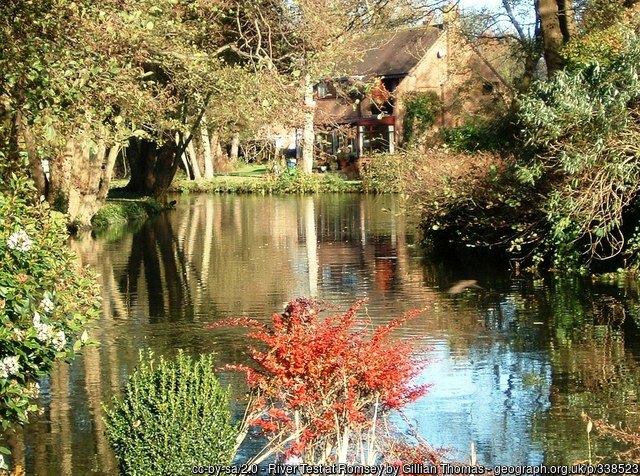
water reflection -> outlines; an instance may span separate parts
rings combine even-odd
[[[580,414],[584,411],[594,416],[638,425],[638,357],[640,353],[636,321],[640,315],[638,286],[631,281],[597,286],[589,281],[550,279],[545,283],[514,277],[500,265],[460,257],[424,259],[396,201],[390,197],[335,196],[286,198],[272,197],[198,196],[180,197],[177,208],[150,221],[135,232],[108,238],[86,238],[71,243],[85,264],[95,267],[104,293],[102,317],[92,332],[103,345],[88,349],[71,366],[59,365],[51,379],[42,382],[45,413],[21,433],[7,435],[17,464],[31,474],[115,474],[117,467],[104,435],[100,403],[118,394],[136,362],[138,349],[148,346],[165,355],[183,347],[194,354],[215,351],[221,364],[242,361],[245,333],[234,329],[203,330],[204,323],[242,314],[264,320],[294,296],[311,295],[344,306],[363,296],[369,297],[368,312],[373,320],[383,323],[409,308],[426,307],[425,313],[405,327],[403,335],[415,337],[432,362],[421,379],[434,385],[429,395],[405,412],[426,439],[436,446],[450,447],[454,458],[467,459],[471,442],[476,443],[479,461],[486,464],[566,464],[587,459],[586,432]],[[476,279],[483,287],[452,296],[445,291],[459,279]],[[239,399],[244,390],[236,375],[220,374]],[[611,454],[611,442],[596,443],[594,454]]]

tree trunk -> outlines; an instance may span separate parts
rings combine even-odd
[[[117,158],[121,150],[121,146],[117,144],[110,148],[108,153],[105,159],[105,163],[103,168],[103,172],[97,193],[97,197],[100,202],[100,206],[106,201],[114,168]]]
[[[27,152],[31,176],[34,182],[40,196],[47,196],[48,182],[42,163],[38,154],[36,143],[31,133],[31,131],[28,125],[22,123],[21,117],[19,117],[19,127],[21,128]],[[17,116],[21,116],[19,112]]]
[[[219,167],[222,154],[222,151],[219,138],[219,132],[214,132],[209,136],[210,142],[210,149],[212,157],[212,161],[214,169],[214,173],[216,171],[216,167]],[[217,171],[220,172],[220,170]]]
[[[91,218],[104,203],[108,192],[113,167],[119,151],[119,146],[111,147],[108,154],[104,141],[100,141],[94,149],[85,142],[79,142],[74,139],[68,139],[63,153],[53,158],[50,164],[50,173],[51,177],[47,199],[55,209],[66,214],[72,224],[80,228],[86,228],[90,227]]]
[[[214,178],[214,170],[212,154],[210,141],[206,123],[206,117],[204,117],[200,128],[201,134],[202,143],[204,160],[204,179],[210,179]]]
[[[547,66],[548,76],[551,77],[557,71],[563,67],[564,62],[559,53],[560,48],[568,41],[575,28],[573,21],[573,6],[571,0],[538,0],[537,5],[537,13],[540,20],[543,42],[544,55]]]
[[[21,110],[19,109],[14,112],[9,131],[7,163],[3,168],[3,172],[8,175],[11,173],[21,174],[22,170],[22,166],[23,162],[20,154],[22,150],[21,143],[21,138],[24,143],[28,158],[29,167],[29,171],[38,192],[42,196],[46,196],[48,183],[43,166],[38,154],[37,147],[29,128],[24,122]]]
[[[576,36],[575,9],[572,0],[558,0],[559,18],[561,30],[563,34],[564,42],[565,43],[569,41]]]
[[[304,103],[305,109],[304,116],[303,139],[302,162],[302,170],[306,173],[311,173],[313,169],[313,162],[315,135],[314,130],[314,120],[316,105],[313,95],[313,84],[309,75],[305,75],[304,92]]]
[[[164,196],[175,175],[179,164],[178,149],[173,140],[168,141],[159,148],[156,142],[145,139],[131,139],[127,155],[131,171],[131,177],[127,186],[127,190],[159,199]]]
[[[189,144],[187,150],[187,157],[193,176],[193,180],[197,181],[202,179],[202,176],[198,162],[198,159],[194,145],[193,139]]]
[[[194,178],[190,167],[188,159],[187,150],[185,150],[181,155],[180,159],[183,165],[184,170],[186,175],[187,180],[191,180]],[[176,143],[179,143],[179,133],[176,133],[175,137]]]
[[[232,136],[232,139],[230,151],[230,155],[229,159],[233,162],[237,161],[239,156],[240,136],[239,132],[234,132]]]

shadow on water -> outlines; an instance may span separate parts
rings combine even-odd
[[[240,314],[264,321],[294,296],[314,296],[343,307],[364,296],[368,298],[367,313],[375,323],[385,323],[407,309],[423,307],[427,310],[402,330],[403,336],[413,338],[431,362],[420,379],[433,385],[429,394],[405,412],[423,437],[434,445],[450,448],[453,458],[466,461],[472,441],[477,447],[478,461],[485,464],[569,464],[585,460],[588,454],[586,429],[580,413],[637,426],[640,422],[640,409],[638,405],[640,342],[637,323],[640,315],[640,293],[637,282],[595,284],[588,280],[552,278],[533,280],[513,275],[507,265],[490,258],[478,259],[453,251],[447,255],[425,257],[395,198],[332,195],[313,197],[180,196],[176,209],[165,213],[130,233],[82,238],[71,243],[82,261],[96,269],[103,292],[102,316],[91,332],[102,344],[88,349],[72,365],[59,365],[50,379],[42,380],[44,413],[21,432],[8,434],[15,464],[36,475],[117,474],[117,466],[104,435],[100,404],[118,394],[135,366],[139,349],[150,346],[157,354],[174,354],[179,347],[191,353],[215,352],[219,364],[243,362],[247,340],[244,331],[228,328],[204,330],[204,324]],[[230,385],[234,399],[242,400],[244,388],[239,375],[220,373],[223,382]],[[612,442],[596,440],[592,449],[594,455],[612,455]],[[475,280],[479,287],[465,286],[456,293],[446,292],[459,280]],[[251,442],[242,449],[245,455],[255,450]]]

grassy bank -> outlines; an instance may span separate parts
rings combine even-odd
[[[130,198],[132,199],[119,198],[109,199],[107,203],[102,207],[92,219],[92,224],[95,229],[103,229],[113,227],[125,226],[130,223],[147,220],[150,216],[158,214],[164,209],[163,205],[152,199],[148,198]]]
[[[257,194],[279,194],[296,193],[300,194],[311,193],[346,193],[361,192],[361,182],[357,180],[347,180],[334,173],[313,174],[309,175],[302,173],[296,168],[286,170],[278,175],[268,172],[265,165],[246,166],[237,171],[217,175],[212,179],[193,181],[182,178],[175,178],[170,190],[175,192]]]

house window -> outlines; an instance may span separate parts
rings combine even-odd
[[[332,158],[341,160],[352,159],[356,159],[356,143],[355,134],[345,134],[344,132],[334,131],[322,133],[316,135],[317,151],[320,155],[326,159]]]
[[[389,126],[385,125],[377,125],[375,126],[361,126],[362,144],[362,154],[378,152],[390,152],[389,131]]]

